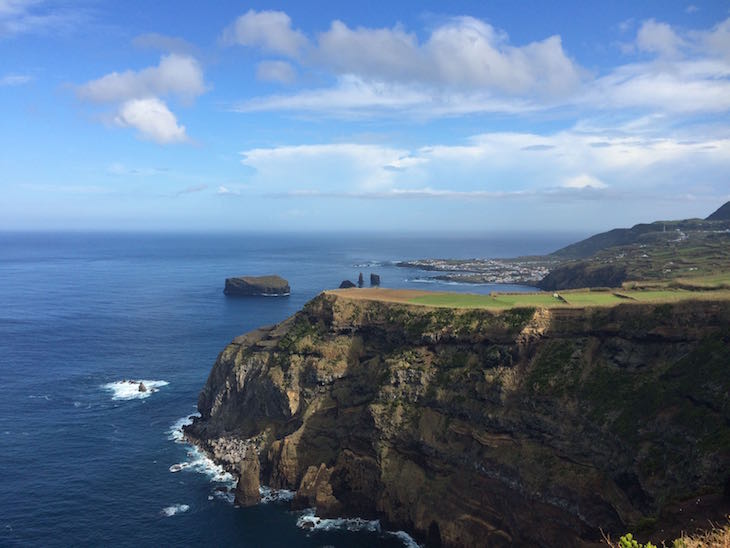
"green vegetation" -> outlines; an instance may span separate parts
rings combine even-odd
[[[504,309],[523,306],[534,307],[547,307],[562,304],[560,300],[548,293],[501,294],[481,295],[474,294],[440,293],[435,293],[417,297],[407,300],[411,303],[429,306],[453,308],[475,308]]]
[[[627,533],[627,534],[621,537],[618,544],[619,548],[656,548],[656,546],[650,542],[643,544],[636,541],[631,533]]]
[[[721,300],[730,299],[730,290],[715,290],[693,291],[668,288],[664,289],[642,290],[633,289],[612,291],[573,290],[557,293],[542,292],[538,293],[505,294],[495,293],[488,295],[448,293],[436,293],[414,297],[407,300],[408,303],[437,307],[504,310],[528,307],[562,308],[569,307],[602,307],[634,302],[645,303],[671,303],[690,299],[707,300]]]

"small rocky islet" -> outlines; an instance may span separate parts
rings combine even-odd
[[[224,294],[228,296],[288,296],[292,292],[288,281],[277,275],[266,275],[264,276],[245,276],[226,278],[224,290]]]

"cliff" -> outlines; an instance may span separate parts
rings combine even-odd
[[[221,462],[237,472],[251,447],[258,452],[263,483],[298,490],[295,505],[315,505],[319,515],[357,515],[381,518],[386,525],[406,529],[432,545],[459,546],[509,545],[578,546],[600,539],[600,529],[615,534],[660,522],[674,503],[699,494],[721,499],[730,466],[730,302],[688,301],[662,305],[632,304],[590,309],[459,310],[350,299],[329,291],[309,302],[303,310],[280,324],[238,337],[220,353],[198,401],[200,417],[185,432]]]

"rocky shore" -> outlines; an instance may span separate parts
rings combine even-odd
[[[316,506],[317,515],[379,517],[385,526],[405,529],[432,546],[585,546],[600,541],[602,530],[615,535],[639,528],[646,537],[658,538],[668,518],[689,530],[695,525],[670,509],[690,497],[714,501],[711,507],[722,513],[730,463],[730,303],[693,301],[656,305],[630,303],[598,309],[517,309],[502,311],[439,309],[375,301],[350,300],[330,291],[309,302],[302,311],[278,325],[237,337],[219,356],[198,401],[201,417],[186,429],[186,435],[240,477],[237,495],[241,503],[252,503],[256,479],[272,487],[297,490],[294,507]],[[705,523],[709,515],[694,516]]]

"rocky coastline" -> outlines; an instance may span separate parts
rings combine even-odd
[[[726,372],[730,357],[730,303],[693,301],[663,305],[628,304],[602,309],[519,309],[500,312],[451,310],[341,298],[336,291],[322,294],[285,322],[237,337],[219,356],[198,401],[200,417],[184,430],[187,437],[240,478],[236,496],[240,504],[255,503],[256,482],[297,491],[293,507],[315,507],[319,517],[357,515],[381,519],[384,525],[403,529],[430,545],[457,546],[489,545],[586,546],[599,541],[602,530],[617,535],[640,525],[649,536],[665,522],[673,504],[691,496],[714,497],[721,513],[730,460],[730,378]]]

